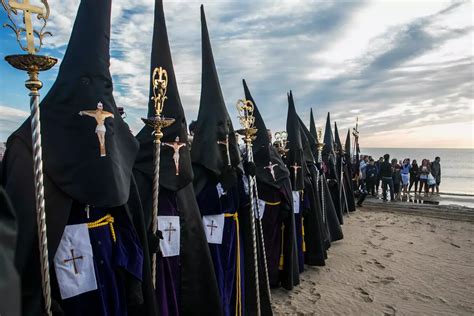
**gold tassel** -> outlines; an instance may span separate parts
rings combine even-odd
[[[281,235],[282,233],[281,240],[281,249],[279,265],[279,269],[280,271],[283,270],[284,262],[284,232],[285,226],[282,222],[281,231]]]
[[[234,219],[236,226],[236,253],[236,295],[235,316],[242,316],[242,305],[241,282],[241,274],[240,243],[240,236],[239,227],[238,212],[234,213],[225,213],[224,216],[226,218],[232,217]]]
[[[305,235],[304,224],[304,219],[302,216],[302,248],[303,252],[306,252]]]
[[[87,224],[88,228],[91,229],[107,225],[109,225],[113,241],[116,242],[116,236],[113,224],[114,222],[114,218],[109,214],[108,214],[103,217],[99,219],[98,220]]]

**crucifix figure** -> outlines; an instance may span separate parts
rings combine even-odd
[[[270,161],[268,166],[263,167],[266,169],[268,169],[272,176],[275,182],[276,180],[274,169],[274,168],[279,165],[278,164],[274,164]]]
[[[297,177],[298,169],[301,169],[301,166],[298,166],[298,165],[295,161],[294,165],[291,166],[291,167],[294,171],[293,176],[294,174],[294,182],[296,185]]]
[[[169,143],[166,142],[164,143],[163,144],[169,147],[173,148],[174,152],[173,157],[174,162],[176,171],[176,175],[179,175],[179,160],[180,156],[179,152],[182,147],[186,146],[186,144],[184,143],[179,142],[180,139],[178,135],[175,139],[175,142]]]
[[[71,258],[67,259],[64,259],[64,263],[67,263],[72,261],[74,269],[75,274],[78,274],[78,270],[76,264],[76,260],[80,260],[79,259],[83,260],[83,256],[82,255],[77,257],[74,256],[74,249],[70,249],[71,253]]]
[[[214,235],[213,234],[213,229],[218,228],[218,226],[216,225],[214,225],[214,220],[211,220],[211,224],[209,225],[210,224],[206,225],[206,226],[210,228],[210,236]]]
[[[224,145],[226,148],[226,152],[228,164],[228,166],[231,166],[230,154],[229,149],[229,136],[227,133],[226,138],[226,139],[221,141],[217,141],[217,144],[220,145]]]
[[[10,0],[8,4],[12,10],[19,10],[23,11],[23,19],[25,26],[24,30],[26,34],[27,45],[26,49],[22,46],[23,49],[28,51],[28,53],[33,54],[37,51],[34,45],[34,33],[39,34],[33,28],[31,17],[32,14],[37,14],[38,18],[43,17],[48,14],[47,9],[41,7],[35,6],[29,3],[29,0],[24,0],[23,2],[19,2]]]
[[[168,242],[172,241],[171,240],[171,234],[174,232],[176,232],[176,229],[173,227],[171,221],[169,224],[169,227],[164,230],[164,231],[168,233]]]
[[[79,111],[79,115],[83,116],[84,115],[95,118],[97,125],[95,131],[97,135],[100,145],[100,157],[106,157],[105,139],[106,129],[105,124],[105,120],[110,117],[114,119],[114,115],[112,113],[103,110],[103,104],[99,101],[97,105],[97,110],[89,110]]]

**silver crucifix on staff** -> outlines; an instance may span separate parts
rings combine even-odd
[[[229,147],[229,135],[227,132],[225,140],[218,140],[217,143],[219,145],[224,145],[226,148],[226,152],[228,164],[228,166],[231,166],[230,152]]]
[[[153,70],[152,77],[152,89],[153,95],[151,99],[154,101],[155,116],[141,119],[147,125],[153,128],[154,144],[154,167],[153,190],[152,217],[151,232],[156,233],[158,226],[158,208],[159,186],[160,160],[161,139],[163,135],[162,129],[167,127],[174,123],[175,120],[171,118],[166,118],[161,115],[164,105],[165,100],[167,99],[166,95],[168,82],[168,77],[167,72],[163,67],[158,67]],[[154,288],[156,288],[156,253],[154,253],[152,257],[152,280]],[[179,169],[179,152],[178,154],[178,171]]]
[[[6,61],[15,68],[27,72],[29,78],[26,80],[25,85],[30,91],[30,109],[33,157],[33,166],[35,190],[36,210],[36,216],[38,231],[39,246],[42,286],[42,290],[44,302],[45,314],[51,315],[51,289],[50,282],[47,240],[47,234],[43,174],[42,146],[41,139],[40,111],[39,107],[40,97],[39,91],[42,87],[42,83],[38,78],[40,71],[50,70],[57,62],[57,59],[49,56],[36,55],[43,45],[43,38],[51,33],[44,31],[49,15],[49,6],[47,0],[41,0],[41,5],[37,6],[30,4],[28,0],[22,2],[1,0],[2,5],[7,13],[10,22],[3,25],[13,30],[21,49],[28,54],[10,55],[5,57]],[[34,27],[32,19],[35,15],[38,22],[39,28]],[[35,46],[35,35],[38,44]],[[20,26],[23,22],[24,27]],[[26,39],[26,45],[23,44]]]

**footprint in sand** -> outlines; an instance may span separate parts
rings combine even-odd
[[[360,287],[357,287],[356,289],[359,293],[364,302],[372,303],[374,301],[373,298],[367,291]]]
[[[386,240],[389,238],[387,236],[383,236],[379,239],[382,240]]]
[[[386,277],[382,277],[375,275],[373,279],[369,279],[368,282],[374,284],[381,284],[386,285],[391,283],[395,281],[395,278],[390,276]]]
[[[378,261],[377,259],[373,258],[370,260],[366,261],[366,263],[370,264],[374,264],[377,268],[381,269],[385,269],[385,266]]]
[[[433,300],[433,297],[429,295],[427,295],[417,291],[410,291],[410,293],[414,294],[416,299],[419,301],[424,302],[429,302]]]
[[[370,246],[374,249],[378,249],[381,247],[377,245],[376,245],[369,240],[370,241],[365,242],[366,244]]]
[[[385,254],[384,257],[388,258],[392,257],[394,253],[393,252],[389,252]]]
[[[356,265],[356,271],[360,272],[364,272],[364,270],[362,266],[360,265]]]
[[[313,303],[315,303],[321,299],[321,295],[318,293],[313,293],[311,290],[311,292],[313,295],[313,297],[309,298],[309,301]]]
[[[368,250],[364,249],[362,250],[361,251],[362,256],[363,255],[367,255],[367,251]]]
[[[393,306],[386,304],[383,311],[383,315],[386,316],[391,316],[396,315],[396,310]]]

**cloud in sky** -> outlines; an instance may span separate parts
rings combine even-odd
[[[353,125],[357,114],[361,125],[361,145],[392,147],[396,145],[414,147],[474,147],[473,134],[474,111],[472,2],[468,1],[352,1],[203,1],[219,76],[227,106],[232,117],[236,117],[235,102],[244,95],[240,79],[246,79],[268,127],[277,130],[284,129],[287,113],[286,92],[292,88],[298,112],[308,122],[310,106],[316,112],[318,126],[323,124],[326,111],[330,111],[342,130]],[[142,127],[140,117],[145,115],[148,96],[148,73],[153,17],[153,0],[113,0],[111,50],[111,66],[117,104],[125,107],[132,130],[136,132]],[[165,12],[179,89],[189,122],[197,116],[199,102],[201,71],[199,1],[165,1]],[[1,76],[0,139],[5,139],[26,116],[28,100],[23,85],[24,77],[3,63],[0,67]],[[55,37],[46,40],[46,52],[60,58],[64,53],[80,0],[49,0],[52,10],[50,28]],[[16,53],[13,39],[8,30],[0,30],[1,54]],[[51,85],[57,73],[57,69],[41,75],[45,83],[44,94]],[[2,12],[0,20],[6,20]]]

